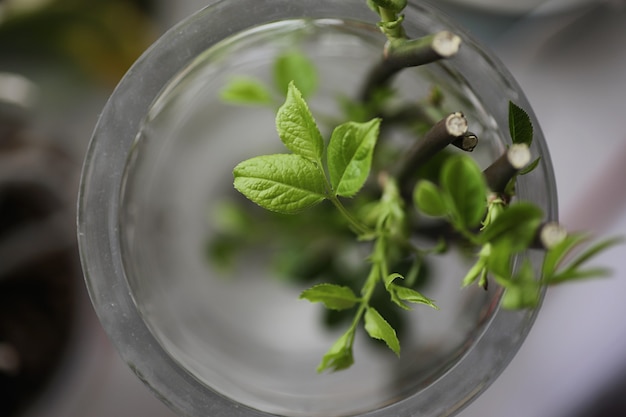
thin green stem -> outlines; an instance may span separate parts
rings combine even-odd
[[[362,288],[362,295],[359,307],[353,319],[350,329],[353,330],[358,326],[362,318],[364,313],[368,306],[376,288],[376,284],[380,277],[380,273],[377,265],[373,264],[368,277],[365,282]]]
[[[371,230],[368,226],[364,224],[355,217],[353,215],[341,202],[335,195],[331,194],[328,198],[339,211],[348,222],[351,228],[357,233],[362,236],[372,234],[373,230]]]

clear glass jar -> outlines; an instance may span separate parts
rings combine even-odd
[[[219,98],[219,91],[231,76],[246,75],[269,81],[272,62],[280,52],[295,45],[315,61],[320,73],[320,91],[309,101],[314,114],[332,115],[337,109],[337,94],[354,95],[368,66],[379,58],[385,39],[376,26],[377,17],[362,0],[319,0],[311,3],[286,0],[218,0],[169,31],[144,54],[121,81],[101,114],[86,158],[80,191],[78,222],[81,256],[89,292],[102,324],[130,367],[171,409],[184,416],[244,417],[259,416],[450,416],[463,408],[495,379],[513,357],[530,328],[538,310],[508,311],[498,308],[500,290],[459,290],[459,279],[440,279],[427,294],[436,299],[443,311],[414,310],[409,317],[410,330],[400,358],[357,339],[354,365],[350,370],[318,376],[314,368],[338,334],[321,326],[318,307],[297,298],[301,288],[280,283],[264,268],[262,256],[246,258],[235,267],[237,277],[228,277],[206,260],[205,246],[219,227],[208,214],[231,193],[232,168],[243,159],[280,150],[272,112],[228,105]],[[403,73],[397,80],[405,97],[420,97],[434,82],[442,88],[448,105],[466,114],[484,149],[475,155],[483,166],[500,154],[510,142],[507,132],[509,99],[533,113],[520,88],[499,61],[458,27],[426,4],[411,1],[405,13],[404,25],[411,38],[447,29],[463,37],[462,49],[454,58]],[[542,156],[538,169],[518,180],[518,196],[542,206],[549,220],[555,220],[557,211],[554,179],[545,142],[536,123],[532,154]],[[434,266],[434,274],[459,276],[466,265],[446,261]],[[536,261],[538,254],[525,255]]]

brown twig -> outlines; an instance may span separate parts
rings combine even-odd
[[[498,193],[504,192],[510,180],[516,176],[531,160],[531,154],[527,144],[514,144],[488,167],[484,171],[485,178],[488,186],[493,192]]]
[[[363,102],[369,101],[373,96],[376,90],[387,85],[394,76],[402,69],[412,67],[424,65],[438,60],[451,57],[458,52],[461,42],[460,37],[448,31],[442,31],[437,33],[417,39],[409,40],[400,40],[396,42],[389,42],[385,49],[383,58],[376,66],[372,68],[365,81],[360,97]]]
[[[399,163],[395,175],[401,187],[409,180],[418,167],[442,150],[447,146],[456,141],[462,140],[467,132],[468,126],[467,120],[462,113],[458,112],[449,115],[435,124],[425,135],[421,140],[417,141],[407,152],[403,160]]]

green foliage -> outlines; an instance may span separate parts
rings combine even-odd
[[[364,328],[370,337],[384,341],[391,350],[399,356],[400,352],[400,344],[395,331],[389,324],[380,314],[379,312],[372,307],[367,307],[364,316]]]
[[[273,70],[274,82],[278,90],[284,95],[287,95],[290,83],[294,83],[304,97],[311,97],[316,90],[318,82],[316,66],[306,55],[297,50],[292,50],[278,56],[275,61]]]
[[[440,180],[442,190],[447,201],[451,220],[459,229],[470,229],[477,226],[483,218],[486,210],[486,198],[488,189],[482,172],[474,160],[464,154],[447,159],[442,168]]]
[[[316,164],[299,155],[291,154],[279,154],[255,157],[242,162],[234,168],[234,187],[245,196],[263,208],[280,213],[293,214],[318,203],[326,198],[325,180]]]
[[[322,372],[325,370],[339,371],[340,370],[346,369],[353,365],[354,361],[353,354],[353,346],[355,334],[355,327],[351,327],[340,337],[336,341],[326,353],[317,368],[317,372]]]
[[[526,202],[521,202],[511,205],[504,210],[494,219],[484,227],[477,240],[481,244],[491,243],[493,245],[499,245],[506,246],[509,252],[514,253],[522,251],[528,248],[537,234],[537,229],[544,217],[542,210],[533,204]]]
[[[527,112],[512,102],[509,102],[509,130],[513,143],[519,144],[522,143],[528,145],[530,148],[533,138],[533,126],[530,118]]]
[[[440,172],[439,186],[427,180],[421,180],[416,186],[413,193],[414,204],[425,214],[438,217],[446,217],[459,231],[466,233],[479,225],[485,215],[487,208],[486,198],[488,189],[484,176],[476,163],[471,157],[464,155],[456,155],[445,160]]]
[[[272,79],[273,83],[269,85],[256,78],[244,76],[232,77],[220,92],[220,98],[224,101],[232,104],[267,107],[273,107],[289,94],[289,84],[292,83],[296,85],[302,97],[311,97],[317,89],[318,83],[317,69],[314,63],[300,51],[293,49],[277,56],[272,69]]]
[[[302,292],[299,298],[306,299],[311,302],[322,302],[325,306],[327,308],[334,310],[342,310],[354,307],[360,300],[349,287],[325,283],[322,283],[314,286]]]
[[[349,326],[324,355],[317,368],[317,372],[345,370],[354,363],[353,346],[357,330],[362,327],[370,338],[383,341],[397,356],[401,353],[397,313],[417,305],[439,309],[435,301],[424,295],[416,284],[429,256],[444,253],[456,247],[469,256],[472,265],[460,280],[462,286],[477,285],[486,289],[490,280],[505,289],[501,302],[503,308],[517,309],[536,307],[544,286],[607,275],[607,269],[586,266],[589,261],[622,240],[606,239],[582,249],[589,237],[572,233],[546,250],[542,265],[534,267],[527,256],[530,249],[535,249],[545,216],[537,205],[515,199],[516,178],[538,167],[540,157],[512,178],[503,195],[491,195],[483,171],[471,156],[447,151],[434,156],[416,172],[417,184],[398,183],[393,175],[396,158],[377,157],[382,134],[388,132],[379,115],[388,115],[397,93],[386,84],[374,89],[369,101],[338,99],[349,120],[337,124],[326,142],[306,100],[317,88],[317,71],[308,58],[298,51],[291,50],[278,56],[273,65],[273,85],[269,87],[254,78],[236,77],[221,91],[222,100],[232,103],[276,107],[276,132],[288,152],[254,157],[237,164],[233,171],[235,189],[262,208],[278,214],[271,221],[257,222],[236,209],[231,214],[219,213],[225,238],[211,248],[214,259],[231,260],[236,243],[255,241],[249,235],[259,232],[256,243],[283,238],[288,246],[287,253],[277,257],[277,265],[314,283],[299,294],[301,299],[321,304],[336,317],[350,320]],[[406,6],[406,0],[368,0],[368,5],[382,17],[381,28],[391,41],[404,37],[398,12]],[[509,130],[513,144],[532,145],[533,127],[528,112],[509,102]],[[430,249],[418,247],[415,239],[423,232],[420,215],[431,217],[428,221],[442,223],[438,243]],[[350,268],[340,261],[348,240],[353,244],[368,245],[369,255],[361,267]],[[426,119],[443,112],[441,91],[437,90],[437,99],[426,100],[420,113]],[[307,238],[313,234],[324,238],[319,248],[312,248]],[[307,216],[290,216],[317,205]],[[332,282],[318,282],[322,278]]]
[[[269,105],[273,104],[272,94],[263,83],[253,78],[240,76],[232,78],[228,84],[220,91],[220,98],[225,101],[235,104],[244,105]]]
[[[309,160],[317,163],[321,160],[324,149],[324,141],[315,121],[309,109],[300,92],[294,84],[290,82],[285,102],[279,109],[276,118],[276,125],[279,137],[287,148],[296,154],[300,155]]]
[[[369,122],[364,123],[348,122],[340,125],[333,131],[328,148],[328,167],[331,185],[336,195],[346,197],[352,197],[360,190],[368,177],[375,145],[378,138],[380,119],[373,119]]]

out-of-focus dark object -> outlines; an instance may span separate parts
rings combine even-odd
[[[598,387],[597,392],[588,400],[578,406],[576,411],[572,413],[571,411],[563,415],[563,417],[621,417],[626,416],[626,364],[621,364],[616,375],[606,381],[603,385]]]
[[[152,6],[152,0],[40,0],[34,1],[12,0],[0,0],[0,70],[17,72],[25,69],[48,72],[54,69],[73,74],[75,81],[98,82],[113,87],[135,60],[155,39],[156,34],[150,14]]]
[[[2,417],[16,416],[39,397],[63,360],[73,330],[77,291],[80,278],[75,240],[74,201],[77,188],[78,165],[49,138],[35,132],[29,126],[28,104],[34,88],[25,78],[12,74],[0,73],[0,413]]]

